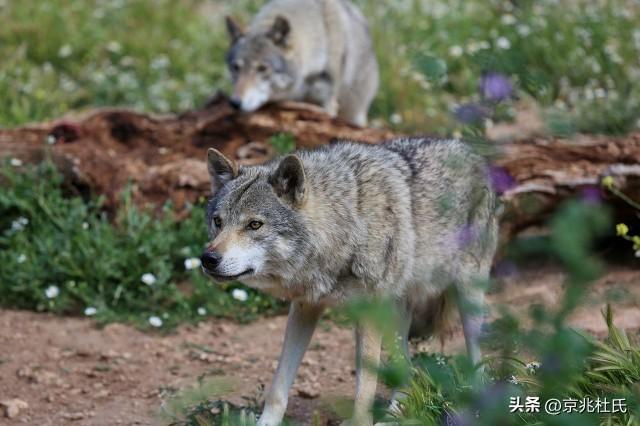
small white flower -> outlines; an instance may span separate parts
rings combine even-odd
[[[595,95],[593,90],[589,88],[587,88],[586,90],[585,88],[584,96],[586,100],[590,101],[594,99]]]
[[[505,25],[512,25],[516,23],[516,18],[511,14],[506,14],[501,16],[501,22]]]
[[[94,307],[90,306],[86,308],[85,307],[84,314],[86,316],[92,316],[96,314],[97,313],[97,309]]]
[[[534,373],[540,368],[541,364],[538,362],[532,361],[534,362],[527,363],[525,366],[528,372],[533,374]]]
[[[157,279],[153,274],[149,273],[146,273],[142,275],[141,280],[143,283],[149,286],[152,286],[157,280]]]
[[[234,289],[232,292],[232,297],[237,300],[243,302],[247,300],[248,298],[248,294],[245,290],[241,289]]]
[[[87,230],[89,228],[89,224],[87,222],[83,222],[82,224],[82,228],[83,230]]]
[[[60,291],[58,287],[54,285],[51,285],[45,289],[45,296],[50,299],[56,298],[59,295]]]
[[[599,87],[595,89],[594,94],[596,98],[604,98],[606,97],[606,93],[605,89]]]
[[[194,257],[192,258],[185,259],[184,264],[186,270],[192,270],[200,267],[201,266],[201,262],[199,258]]]
[[[518,25],[516,29],[519,35],[523,37],[524,37],[528,36],[531,32],[531,30],[529,26],[524,24],[520,24],[522,25]]]
[[[171,63],[169,58],[165,55],[159,55],[152,60],[150,64],[151,69],[157,70],[166,69],[170,64]]]
[[[393,113],[390,117],[390,122],[394,124],[399,124],[403,122],[402,117],[401,115],[397,113]]]
[[[19,167],[23,165],[23,161],[17,158],[11,158],[10,163],[11,165],[15,167]]]
[[[66,58],[70,56],[71,55],[73,51],[71,46],[69,44],[65,44],[60,48],[58,52],[58,56],[62,58]]]
[[[636,257],[640,258],[640,250],[636,250],[638,251],[635,251],[635,257]]]
[[[456,45],[449,47],[449,52],[450,56],[458,58],[456,57],[458,57],[462,56],[463,52],[463,48],[460,46]]]
[[[201,307],[197,308],[197,311],[198,315],[204,316],[207,313],[205,308],[204,307]]]
[[[120,52],[121,48],[121,44],[116,41],[110,41],[107,45],[107,50],[113,53],[117,53]]]
[[[496,45],[501,49],[509,49],[511,46],[510,42],[507,38],[503,37],[499,37],[496,41]]]
[[[19,263],[23,263],[27,260],[27,256],[24,254],[20,254],[17,258],[17,262]]]
[[[52,134],[49,134],[46,138],[46,144],[50,145],[54,145],[57,141],[56,137]]]
[[[161,318],[157,316],[150,316],[148,320],[149,324],[154,327],[158,328],[162,326],[163,324],[163,322]]]
[[[514,376],[512,375],[510,379],[508,381],[513,384],[516,385],[520,384],[519,383],[518,379]]]
[[[29,221],[26,217],[19,217],[12,222],[11,229],[12,232],[17,232],[21,231],[28,225]]]

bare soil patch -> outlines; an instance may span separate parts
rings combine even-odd
[[[244,397],[257,397],[259,386],[268,383],[275,367],[286,323],[286,317],[265,318],[247,325],[221,320],[211,320],[195,325],[185,325],[168,335],[142,332],[126,325],[114,324],[99,329],[91,319],[64,317],[3,309],[0,313],[0,402],[18,399],[29,405],[20,404],[12,418],[5,417],[0,406],[0,425],[26,424],[51,425],[148,425],[163,424],[158,412],[170,389],[183,389],[194,385],[200,375],[208,378],[225,377],[235,388],[224,398],[241,404]],[[331,424],[337,419],[330,407],[332,399],[351,395],[354,384],[353,364],[354,346],[351,331],[325,321],[319,328],[303,363],[293,391],[288,415],[298,422],[308,423],[314,415]],[[607,332],[600,312],[608,299],[614,303],[616,324],[637,337],[640,329],[640,270],[613,268],[590,289],[587,303],[570,318],[573,325],[601,337]],[[540,268],[533,268],[500,280],[488,302],[494,306],[501,304],[524,316],[533,303],[556,304],[562,292],[563,273],[557,268],[547,266]],[[460,351],[464,347],[461,332],[457,330],[443,348],[449,353]],[[440,350],[440,343],[432,341],[421,344],[423,350]]]

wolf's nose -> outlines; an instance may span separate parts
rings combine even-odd
[[[221,256],[215,252],[206,251],[208,252],[203,253],[200,259],[202,264],[206,269],[213,270],[218,266],[221,260]]]
[[[240,98],[236,96],[232,96],[229,100],[230,105],[235,109],[240,109],[242,104],[242,102]]]

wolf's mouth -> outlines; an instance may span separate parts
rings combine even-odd
[[[243,276],[251,274],[255,271],[251,268],[239,274],[235,275],[222,275],[205,268],[203,268],[206,274],[218,281],[229,281],[238,279]]]

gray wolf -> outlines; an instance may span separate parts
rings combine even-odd
[[[318,104],[332,116],[338,116],[349,122],[362,126],[366,124],[369,106],[377,91],[379,78],[378,67],[365,18],[357,8],[347,0],[272,0],[261,9],[245,31],[231,18],[227,16],[226,23],[231,40],[231,46],[226,56],[226,60],[234,86],[231,104],[247,112],[256,110],[268,101],[294,100]]]
[[[320,315],[326,307],[347,302],[355,298],[388,299],[394,300],[403,318],[398,330],[403,342],[402,348],[409,360],[407,337],[414,316],[438,322],[445,311],[439,301],[453,290],[459,308],[469,356],[475,364],[480,358],[478,339],[482,316],[481,309],[467,309],[483,305],[483,290],[474,283],[488,278],[497,238],[496,199],[489,180],[486,162],[467,145],[459,141],[410,138],[390,141],[377,145],[341,142],[310,151],[303,150],[276,159],[265,165],[241,167],[214,149],[208,150],[208,163],[213,195],[206,210],[211,242],[201,258],[204,272],[218,281],[239,280],[250,286],[291,301],[284,345],[275,376],[265,395],[265,407],[258,425],[278,425],[285,413],[289,390]],[[374,398],[377,378],[371,369],[358,367],[353,423],[371,424],[370,408]],[[380,360],[381,334],[364,321],[356,326],[357,367],[366,360],[376,366]]]

